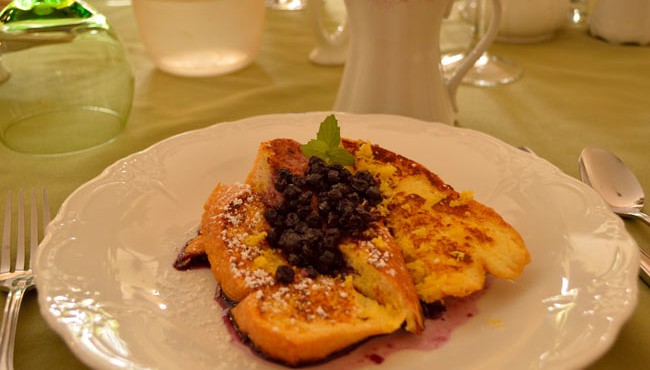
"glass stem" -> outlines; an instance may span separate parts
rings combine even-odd
[[[473,23],[473,31],[472,44],[475,45],[479,42],[484,35],[486,31],[486,14],[487,0],[475,0],[475,7]]]

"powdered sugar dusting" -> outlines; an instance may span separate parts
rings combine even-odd
[[[252,191],[250,185],[238,183],[232,187],[235,197],[211,220],[222,225],[221,237],[226,247],[226,252],[231,255],[229,259],[229,266],[234,278],[243,279],[245,287],[256,289],[270,285],[274,285],[275,279],[270,273],[262,269],[251,269],[250,266],[252,261],[261,254],[261,249],[256,245],[250,245],[249,238],[253,236],[248,231],[256,230],[262,220],[259,211],[252,214],[246,213],[244,205],[258,200]]]

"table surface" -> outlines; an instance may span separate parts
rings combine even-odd
[[[135,76],[135,98],[127,127],[113,142],[83,153],[54,157],[42,157],[19,154],[0,145],[0,196],[13,189],[47,186],[53,212],[79,186],[98,175],[103,169],[119,159],[175,134],[223,122],[263,114],[331,110],[343,67],[322,67],[310,63],[306,57],[315,42],[303,11],[268,11],[261,53],[255,63],[243,70],[229,75],[209,78],[182,78],[163,73],[153,66],[141,43],[128,1],[103,1],[92,2],[106,15],[127,48]],[[487,133],[513,145],[526,145],[571,176],[578,177],[577,159],[584,146],[601,146],[616,152],[636,173],[646,191],[650,192],[650,163],[648,159],[650,136],[650,47],[615,45],[590,37],[584,28],[566,27],[551,40],[535,44],[494,44],[491,49],[496,54],[510,58],[524,68],[523,78],[511,84],[487,88],[461,86],[458,92],[458,125]],[[39,313],[36,290],[31,290],[23,301],[15,347],[15,368],[20,369],[81,369],[86,368],[47,325]],[[646,369],[650,361],[650,289],[639,280],[638,304],[629,321],[625,324],[612,348],[588,369]],[[624,223],[642,248],[650,252],[650,229],[639,221],[629,220]],[[456,31],[464,28],[450,23],[443,34],[443,46],[463,38]],[[1,295],[0,304],[4,304],[5,296]]]

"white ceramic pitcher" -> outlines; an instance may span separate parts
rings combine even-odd
[[[483,37],[469,53],[449,80],[445,80],[442,73],[441,56],[439,45],[441,23],[450,13],[454,0],[345,0],[350,38],[349,49],[340,86],[334,107],[336,111],[359,113],[378,113],[402,115],[429,121],[435,121],[453,125],[455,121],[455,95],[462,78],[496,37],[501,13],[500,0],[492,0],[494,8],[488,29]]]

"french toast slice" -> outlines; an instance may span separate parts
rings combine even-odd
[[[412,279],[405,266],[401,252],[383,223],[376,223],[373,228],[374,239],[368,241],[360,240],[348,240],[340,246],[348,265],[356,271],[354,282],[357,289],[368,297],[392,308],[398,317],[402,317],[406,323],[405,330],[416,333],[420,332],[424,327],[421,309]],[[260,194],[261,201],[267,206],[276,206],[283,198],[273,185],[281,168],[295,174],[302,174],[308,166],[308,158],[300,151],[300,143],[294,140],[282,138],[261,143],[255,161],[246,181],[255,194]]]
[[[219,282],[222,292],[230,299],[238,303],[259,288],[275,284],[273,275],[277,266],[286,262],[279,252],[269,246],[265,239],[268,226],[263,216],[264,205],[259,201],[259,197],[251,191],[250,186],[243,184],[218,184],[209,197],[205,204],[201,223],[199,239],[189,244],[202,242],[214,277]]]
[[[399,248],[385,226],[377,224],[373,229],[374,237],[369,240],[344,240],[339,246],[345,257],[347,263],[353,270],[352,278],[355,289],[365,296],[371,298],[391,310],[391,316],[403,322],[406,330],[413,333],[420,333],[424,327],[423,315],[415,287]]]
[[[231,316],[240,331],[244,333],[252,342],[255,348],[264,355],[293,366],[319,361],[344,350],[366,339],[377,335],[388,334],[398,330],[402,324],[403,318],[395,315],[393,310],[363,295],[356,290],[351,277],[344,278],[321,275],[313,279],[301,276],[293,283],[287,286],[278,284],[258,290],[255,294],[251,294],[231,309]]]
[[[378,146],[366,142],[343,139],[343,146],[355,155],[355,165],[358,170],[367,170],[380,181],[380,189],[385,198],[381,205],[386,224],[400,248],[421,300],[431,304],[448,296],[463,297],[483,288],[487,273],[500,278],[516,279],[530,261],[529,253],[519,233],[492,209],[476,201],[467,193],[460,194],[425,167],[409,159]]]
[[[372,336],[391,333],[400,329],[405,322],[407,331],[420,332],[423,327],[421,312],[415,289],[400,253],[386,229],[376,224],[373,240],[346,239],[343,253],[352,271],[349,275],[334,277],[323,275],[309,278],[305,270],[293,266],[296,278],[291,284],[278,283],[274,277],[278,266],[288,264],[282,254],[270,246],[265,238],[268,225],[263,216],[264,205],[259,195],[247,184],[222,185],[218,184],[204,206],[200,235],[191,243],[203,243],[213,273],[225,295],[237,303],[230,313],[232,319],[242,333],[250,339],[258,351],[271,358],[292,365],[320,360]]]
[[[206,267],[210,266],[206,253],[202,236],[199,234],[188,241],[181,250],[173,263],[173,267],[180,271],[194,269],[192,268]]]
[[[246,179],[246,183],[251,187],[252,191],[259,195],[262,201],[265,205],[270,207],[278,205],[282,199],[282,195],[275,189],[274,184],[277,179],[278,173],[280,169],[285,169],[294,174],[302,174],[308,166],[308,158],[301,152],[299,143],[295,140],[282,138],[260,143],[259,148],[251,170]]]

